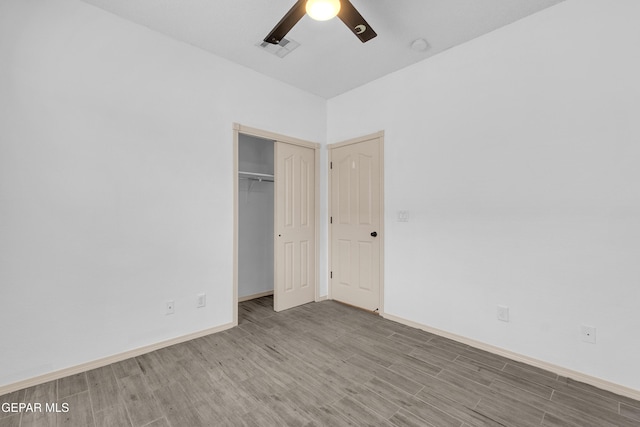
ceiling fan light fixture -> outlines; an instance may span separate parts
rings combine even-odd
[[[312,19],[320,21],[325,21],[331,19],[336,16],[339,12],[341,7],[340,0],[307,0],[306,7],[306,12]]]

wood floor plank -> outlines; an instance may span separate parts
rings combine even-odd
[[[24,402],[55,402],[57,399],[57,380],[52,381],[48,382],[34,386],[24,389]]]
[[[169,425],[174,426],[204,427],[210,427],[209,421],[202,418],[199,412],[192,408],[187,408],[186,410],[178,411],[172,411],[168,413],[165,417],[168,421]],[[159,420],[155,420],[152,422],[159,422]]]
[[[94,415],[96,427],[112,427],[116,426],[121,427],[132,427],[126,410],[123,403],[117,405],[111,405],[100,411],[94,412]]]
[[[400,409],[397,413],[392,416],[389,420],[393,425],[400,427],[439,427],[429,423],[422,419],[414,415],[408,411],[404,409]]]
[[[118,379],[118,383],[122,390],[123,400],[132,423],[134,427],[142,426],[151,422],[162,416],[162,411],[160,406],[145,380],[143,374],[139,374]]]
[[[510,398],[503,396],[497,398],[490,396],[483,396],[475,409],[479,413],[499,423],[512,426],[527,427],[539,426],[542,422],[545,412],[534,407]]]
[[[284,423],[279,425],[293,426],[304,426],[311,422],[312,418],[308,413],[308,412],[295,405],[291,405],[283,398],[277,395],[272,395],[263,403],[265,403],[264,407],[269,408],[274,415]]]
[[[110,365],[92,370],[87,372],[87,378],[89,391],[94,410],[97,412],[120,404],[120,390],[115,375]]]
[[[441,371],[436,377],[447,380],[451,380],[455,377],[463,378],[466,381],[472,382],[489,387],[494,380],[492,376],[484,370],[478,369],[468,368],[462,365],[456,364],[451,364]]]
[[[532,382],[535,382],[552,387],[557,383],[558,376],[551,372],[535,367],[523,364],[522,362],[509,361],[503,369],[504,372],[511,373],[526,379]]]
[[[356,368],[361,368],[366,369],[372,373],[376,377],[412,395],[420,391],[423,387],[422,385],[400,374],[397,370],[393,371],[383,366],[376,365],[371,363],[364,358],[358,356],[354,356],[346,361],[351,364]]]
[[[510,384],[499,381],[495,381],[491,386],[491,390],[495,390],[498,394],[507,396],[545,411],[546,423],[550,423],[552,419],[557,423],[561,422],[571,425],[576,425],[582,427],[612,427],[615,425],[603,420],[595,418],[581,411],[550,400],[539,395],[522,389]]]
[[[4,416],[0,418],[0,427],[20,427],[21,415],[22,414],[16,413],[18,414],[7,415],[9,416]]]
[[[577,424],[569,421],[561,417],[549,413],[545,413],[541,426],[546,427],[584,427],[580,424]]]
[[[428,384],[431,384],[435,378],[434,376],[406,364],[399,362],[400,363],[395,363],[388,368],[388,370],[393,372],[398,375],[402,377],[407,378],[419,385],[421,389]]]
[[[349,397],[358,402],[372,411],[378,414],[385,419],[391,418],[400,408],[399,406],[384,398],[370,389],[362,385],[357,385],[347,390]]]
[[[177,378],[173,383],[170,384],[157,389],[152,393],[162,411],[166,416],[173,412],[186,412],[195,402],[199,401],[200,396],[195,397],[195,392],[189,387],[183,387]]]
[[[501,427],[503,424],[488,416],[478,411],[473,407],[462,404],[456,400],[452,400],[437,393],[420,393],[417,397],[421,400],[462,421],[467,425],[475,427]]]
[[[198,412],[199,416],[213,426],[217,426],[226,427],[226,426],[233,427],[234,425],[232,421],[225,412],[224,408],[215,400],[211,399],[212,400],[198,402],[194,404],[194,409]]]
[[[416,396],[422,400],[426,400],[426,395],[430,395],[439,396],[450,399],[470,408],[475,407],[480,400],[482,392],[474,391],[470,389],[459,387],[453,384],[435,377],[430,381],[425,381],[423,385],[425,386]]]
[[[58,400],[58,402],[61,412],[56,412],[58,427],[91,427],[95,426],[95,423],[88,390],[68,396]],[[68,404],[69,412],[64,412],[63,404]],[[71,381],[75,383],[80,380],[74,377]]]
[[[454,352],[434,345],[429,342],[416,346],[409,354],[413,355],[416,357],[429,361],[429,359],[433,358],[435,362],[439,362],[438,366],[446,366],[452,362],[458,357],[459,353]]]
[[[270,408],[265,406],[266,407],[261,407],[254,411],[249,412],[240,417],[241,424],[236,422],[236,425],[242,425],[248,427],[277,426],[283,426],[287,425],[283,419]],[[301,424],[296,423],[292,426],[300,426]]]
[[[274,381],[267,375],[256,375],[243,381],[239,384],[240,388],[246,392],[250,396],[251,396],[258,401],[265,402],[269,401],[272,396],[286,392],[287,388]]]
[[[337,427],[358,426],[358,424],[330,406],[322,406],[324,407],[312,408],[308,412],[315,422],[315,425],[322,426],[333,426]]]
[[[53,412],[38,412],[36,413],[26,413],[22,415],[20,427],[57,427],[57,414]]]
[[[417,329],[406,327],[404,328],[394,331],[392,335],[388,338],[392,338],[392,336],[397,336],[410,339],[419,344],[426,343],[436,336],[431,333]],[[410,341],[405,341],[408,343]]]
[[[346,380],[348,380],[355,384],[363,384],[371,379],[375,376],[373,371],[367,368],[369,366],[355,366],[347,360],[336,360],[332,366],[324,369],[325,372],[329,375],[338,375],[342,377]]]
[[[486,358],[480,357],[474,357],[474,355],[469,352],[465,352],[466,355],[459,355],[453,362],[475,369],[482,369],[487,370],[493,372],[500,372],[504,367],[507,364],[503,362],[499,362],[498,366],[496,366],[496,362]],[[467,355],[471,356],[470,358]]]
[[[566,386],[565,390],[569,393],[574,393],[574,390],[581,390],[593,394],[599,395],[606,398],[624,403],[631,406],[640,406],[638,401],[625,396],[618,395],[612,392],[598,388],[594,386],[575,380],[565,377],[559,376],[557,380],[559,382]]]
[[[536,383],[515,375],[504,372],[500,372],[496,374],[495,379],[492,385],[498,382],[509,384],[521,390],[538,395],[546,399],[550,399],[554,389],[551,387]]]
[[[405,392],[375,377],[365,385],[379,395],[427,422],[440,427],[450,426],[455,427],[460,427],[462,422],[441,410],[436,408]]]
[[[16,403],[25,402],[25,398],[26,388],[21,390],[16,391],[4,395],[0,395],[0,405],[8,403],[9,404]],[[3,417],[3,412],[0,412],[0,418]]]
[[[620,403],[619,413],[624,416],[640,423],[640,405],[636,406],[629,405],[625,403]]]
[[[358,339],[353,336],[339,338],[338,343],[344,346],[344,348],[356,355],[363,357],[369,360],[373,363],[387,367],[393,364],[398,355],[395,355],[386,353],[382,353],[374,348],[367,340]]]
[[[113,371],[116,378],[121,378],[142,373],[137,361],[135,358],[130,358],[110,365]]]
[[[309,389],[299,385],[291,389],[289,389],[285,392],[276,395],[280,400],[290,406],[300,410],[306,414],[313,422],[313,418],[310,414],[310,409],[326,406],[330,406],[330,403],[325,399],[320,398]],[[333,401],[336,399],[331,399],[329,400]]]
[[[58,399],[60,399],[88,390],[88,384],[85,371],[81,373],[59,379],[58,382],[57,389]]]
[[[23,402],[28,403],[40,403],[44,406],[47,403],[53,403],[57,402],[57,381],[56,380],[24,389],[23,398]],[[57,423],[56,414],[52,412],[42,412],[38,413],[27,413],[23,414],[21,422],[21,427],[34,427],[38,426],[47,427],[55,427]]]
[[[171,427],[168,422],[166,418],[160,418],[144,426],[145,427]]]
[[[554,384],[554,389],[558,392],[578,398],[583,401],[585,401],[594,406],[602,408],[602,409],[616,413],[619,411],[619,401],[614,399],[607,395],[606,397],[602,394],[596,394],[586,390],[578,388],[575,388],[561,381],[559,381]]]
[[[158,352],[152,352],[136,357],[136,359],[141,371],[140,377],[144,378],[145,382],[151,390],[155,390],[172,382],[171,373],[177,370],[172,364],[162,360]],[[135,375],[124,378],[138,378],[139,376]]]
[[[390,426],[391,424],[385,419],[373,411],[367,408],[349,397],[344,397],[332,405],[335,409],[355,422],[359,425],[370,426]]]
[[[503,356],[492,354],[486,351],[481,350],[477,349],[469,348],[459,355],[460,357],[464,357],[482,364],[492,367],[496,369],[501,370],[505,367],[509,360]]]
[[[637,427],[638,425],[637,421],[634,421],[617,413],[602,409],[602,407],[593,404],[573,395],[563,392],[554,391],[553,395],[551,400],[580,411],[595,418],[623,427]]]
[[[458,354],[462,354],[470,348],[468,345],[457,342],[445,337],[434,335],[430,341],[429,339],[429,344],[433,345],[442,349]]]

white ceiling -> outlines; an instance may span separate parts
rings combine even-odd
[[[564,0],[350,0],[377,33],[377,37],[365,44],[361,43],[338,18],[319,23],[305,15],[286,37],[300,43],[299,47],[283,59],[256,47],[295,2],[295,0],[82,0],[119,16],[200,48],[327,99],[359,86],[553,5]],[[418,38],[426,38],[430,47],[425,51],[415,51],[410,48],[411,43]]]

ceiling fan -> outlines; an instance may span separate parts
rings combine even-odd
[[[265,38],[264,41],[273,44],[278,44],[293,27],[305,14],[309,14],[313,19],[320,20],[327,20],[332,18],[337,15],[350,29],[360,41],[364,43],[377,36],[376,32],[373,30],[351,3],[349,0],[298,0]]]

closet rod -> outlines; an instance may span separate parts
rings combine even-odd
[[[250,180],[259,181],[274,182],[274,175],[272,174],[268,174],[251,172],[239,171],[240,179],[246,179]]]
[[[240,171],[238,173],[242,175],[246,175],[254,177],[259,177],[272,178],[275,176],[272,174],[268,174],[252,172]]]
[[[274,180],[269,178],[253,177],[239,177],[239,179],[244,180],[256,181],[261,182],[274,182]]]

